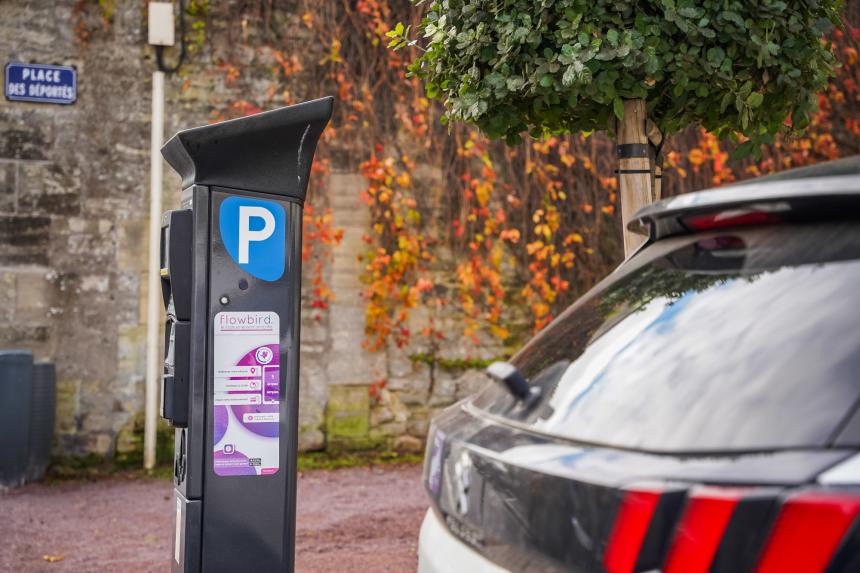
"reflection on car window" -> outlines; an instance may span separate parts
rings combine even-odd
[[[860,397],[860,260],[860,228],[854,224],[756,228],[731,234],[685,237],[657,244],[641,255],[646,262],[589,294],[532,341],[513,360],[521,371],[544,390],[544,401],[531,412],[521,413],[505,393],[491,386],[476,398],[475,404],[494,413],[510,416],[539,430],[586,442],[666,452],[744,450],[825,445],[841,420]]]

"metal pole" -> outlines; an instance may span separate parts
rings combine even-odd
[[[162,372],[162,357],[160,345],[160,331],[162,310],[160,275],[160,241],[161,227],[163,162],[160,150],[163,140],[164,90],[164,72],[154,70],[152,78],[151,158],[151,180],[148,271],[146,362],[144,446],[144,469],[149,470],[154,468],[156,460],[156,436],[159,402],[159,384]]]

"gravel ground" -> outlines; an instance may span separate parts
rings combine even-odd
[[[0,495],[0,571],[21,573],[148,572],[168,572],[171,546],[171,484],[165,480],[113,478],[94,482],[67,482],[54,485],[29,485]],[[427,504],[420,482],[420,467],[415,465],[304,471],[298,483],[298,521],[296,571],[301,572],[390,572],[415,571],[418,530]]]

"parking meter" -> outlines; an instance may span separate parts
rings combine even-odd
[[[162,215],[161,274],[166,314],[162,414],[175,429],[175,532],[173,541],[172,572],[292,571],[294,558],[299,352],[302,209],[315,148],[332,110],[332,98],[324,98],[248,117],[179,132],[162,147],[163,156],[182,178],[181,208]]]

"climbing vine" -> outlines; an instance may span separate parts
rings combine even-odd
[[[410,333],[407,323],[409,310],[416,307],[434,284],[426,278],[428,263],[432,261],[428,242],[421,230],[421,215],[411,194],[413,164],[408,157],[379,159],[375,154],[360,165],[361,173],[368,182],[368,188],[360,195],[370,209],[374,222],[370,233],[362,238],[369,245],[364,260],[366,265],[363,279],[367,286],[364,294],[367,301],[366,318],[368,337],[365,346],[373,351],[384,347],[387,337],[390,333],[399,347],[409,342]],[[376,151],[383,151],[380,145]]]
[[[416,344],[432,355],[443,341],[465,339],[475,344],[509,345],[545,325],[622,259],[613,142],[599,135],[547,135],[510,147],[486,139],[473,127],[441,125],[442,107],[427,98],[419,79],[405,75],[406,64],[421,56],[416,45],[395,52],[386,48],[396,21],[415,26],[421,21],[421,9],[404,0],[346,0],[331,2],[302,1],[285,4],[260,3],[240,21],[232,49],[215,54],[215,78],[240,96],[213,106],[212,122],[331,93],[337,97],[336,113],[319,149],[305,216],[305,259],[312,283],[311,306],[316,313],[328,308],[332,295],[325,276],[326,262],[343,235],[333,217],[324,191],[331,164],[359,171],[365,184],[356,190],[371,217],[361,261],[366,309],[366,348],[373,350]],[[726,143],[699,127],[688,128],[666,142],[663,196],[711,187],[860,151],[860,74],[856,7],[850,2],[845,26],[828,36],[842,65],[819,101],[803,137],[780,137],[761,149],[761,158],[731,159],[736,147],[746,140]],[[209,33],[223,7],[212,5],[204,29]]]

